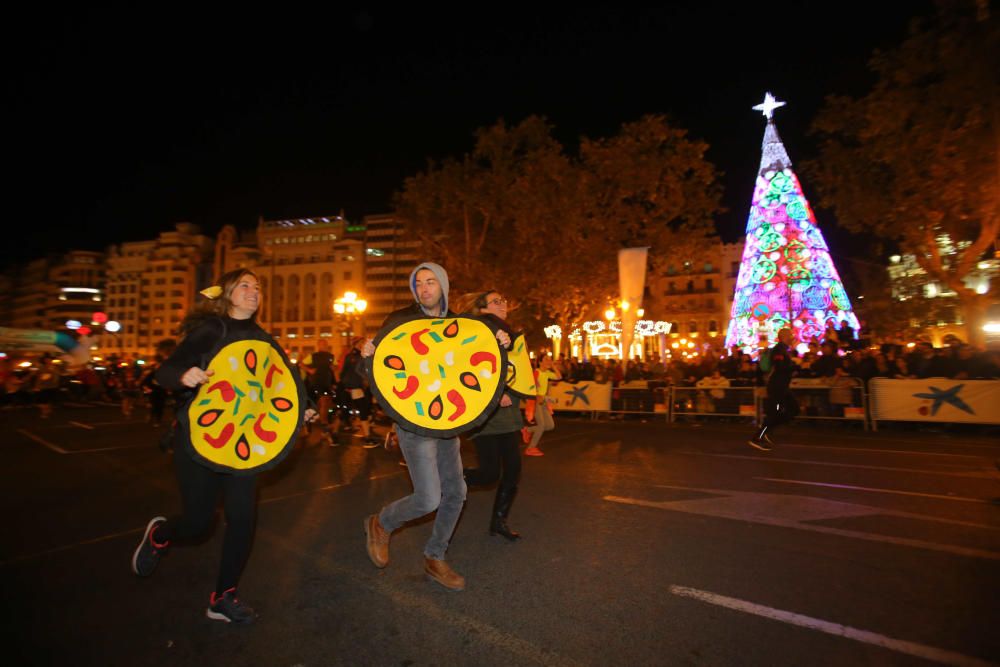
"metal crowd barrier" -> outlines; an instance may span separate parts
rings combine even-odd
[[[799,413],[796,419],[811,420],[829,420],[862,422],[865,430],[870,430],[869,398],[863,381],[858,378],[844,376],[840,378],[794,378],[789,388],[799,405]],[[763,404],[763,394],[760,399]]]
[[[746,418],[757,422],[760,414],[760,404],[756,398],[756,387],[672,387],[670,403],[671,409],[669,421],[676,421],[679,416],[706,417]]]
[[[609,412],[616,414],[652,414],[666,417],[669,412],[669,402],[670,388],[666,386],[642,387],[626,386],[612,389],[611,408]]]
[[[590,418],[596,419],[598,414],[624,415],[629,414],[659,416],[670,422],[688,418],[707,419],[714,418],[745,419],[759,423],[763,419],[765,388],[741,386],[722,387],[642,386],[633,383],[613,389],[610,409],[589,411]],[[789,387],[801,407],[797,419],[861,422],[865,430],[871,429],[870,419],[869,398],[862,380],[856,378],[844,377],[836,380],[829,378],[796,378]]]

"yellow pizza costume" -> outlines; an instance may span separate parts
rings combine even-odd
[[[537,394],[534,374],[526,341],[524,334],[519,334],[514,338],[508,353],[508,371],[506,381],[508,391],[522,398],[533,399]]]
[[[214,470],[236,474],[254,474],[277,465],[292,448],[300,428],[305,396],[301,381],[282,350],[269,340],[255,339],[243,339],[224,343],[208,364],[207,370],[215,371],[209,381],[201,385],[186,409],[178,412],[178,420],[186,423],[190,438],[190,449],[196,460]]]
[[[423,435],[445,439],[475,428],[485,421],[496,407],[505,386],[507,355],[495,338],[495,331],[480,319],[453,316],[439,319],[429,318],[413,319],[381,332],[375,341],[375,353],[367,361],[374,394],[389,416],[406,430]]]

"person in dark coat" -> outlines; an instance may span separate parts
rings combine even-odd
[[[770,434],[777,427],[792,420],[799,412],[798,405],[789,388],[795,369],[790,348],[792,341],[792,329],[784,328],[778,332],[778,342],[766,353],[769,368],[765,370],[766,380],[765,418],[760,429],[748,442],[750,446],[762,451],[770,451],[772,443]]]
[[[464,472],[467,485],[482,486],[498,483],[489,529],[491,535],[500,535],[511,541],[517,541],[521,535],[508,527],[507,520],[517,489],[521,471],[520,434],[523,424],[518,398],[505,390],[498,407],[483,426],[471,436],[477,452],[479,468],[466,468]],[[494,328],[505,330],[512,340],[516,337],[506,321],[508,309],[506,300],[498,291],[493,290],[478,294],[467,314],[490,320]]]

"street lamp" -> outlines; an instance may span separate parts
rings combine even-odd
[[[333,311],[344,319],[346,326],[346,331],[349,336],[353,336],[353,322],[360,319],[361,325],[361,333],[364,334],[364,325],[363,314],[367,307],[367,301],[363,299],[359,299],[357,293],[352,291],[348,291],[341,297],[335,300],[333,306]]]

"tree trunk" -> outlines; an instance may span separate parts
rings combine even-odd
[[[986,295],[981,295],[967,289],[958,292],[958,297],[962,308],[963,318],[967,329],[968,343],[977,347],[983,347],[985,343],[985,333],[983,329],[987,309],[990,302]]]

